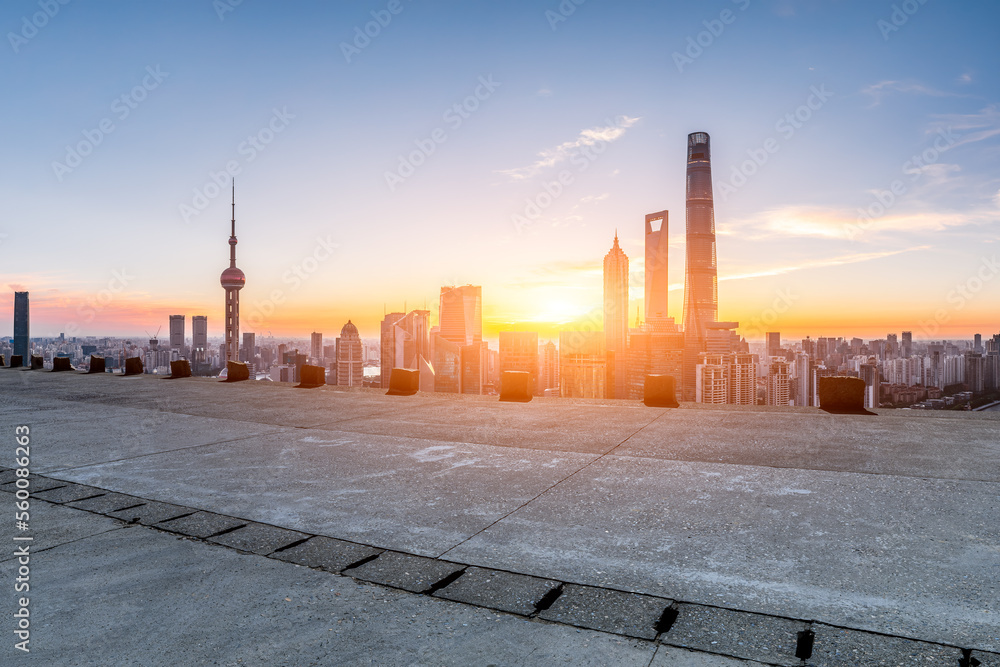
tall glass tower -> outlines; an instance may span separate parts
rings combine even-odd
[[[23,365],[30,366],[30,355],[31,351],[30,342],[29,307],[29,292],[15,292],[14,315],[14,330],[12,355],[21,355]]]
[[[710,147],[710,136],[704,132],[697,132],[688,135],[686,199],[686,258],[683,321],[685,342],[683,377],[683,389],[686,400],[693,400],[695,388],[695,372],[699,354],[706,351],[706,326],[718,319],[717,272],[716,245]]]

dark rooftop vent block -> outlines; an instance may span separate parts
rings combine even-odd
[[[74,370],[71,365],[71,361],[69,357],[53,357],[53,365],[52,372],[70,371]]]
[[[31,355],[30,360],[31,370],[35,370],[42,369],[44,365],[43,357],[38,355]]]
[[[126,358],[124,375],[127,376],[138,375],[143,373],[143,364],[140,357],[134,357],[130,358]]]
[[[524,371],[503,371],[501,378],[501,389],[499,401],[504,402],[530,402],[532,399],[532,388],[531,386],[532,374]]]
[[[12,355],[10,359],[10,368],[19,368],[23,366],[23,355]]]
[[[241,362],[227,361],[227,376],[224,382],[236,382],[249,380],[249,368],[247,364]]]
[[[811,630],[804,630],[797,633],[797,641],[795,657],[804,660],[811,659],[815,637],[815,633]]]
[[[672,606],[668,606],[663,612],[660,618],[654,626],[655,631],[659,634],[668,633],[678,618],[678,610]]]
[[[322,366],[308,365],[302,365],[300,375],[300,384],[296,385],[297,388],[316,388],[325,385],[325,370]]]
[[[419,390],[419,371],[414,369],[392,368],[390,377],[389,388],[385,395],[406,396],[410,396],[416,394]]]
[[[189,361],[185,359],[170,361],[171,376],[170,374],[169,379],[173,379],[191,377],[192,373]]]
[[[104,357],[98,357],[94,355],[91,355],[90,360],[90,364],[88,374],[100,373],[102,374],[106,372],[105,359]]]
[[[535,613],[539,613],[550,608],[561,595],[563,591],[563,586],[561,583],[559,586],[548,591],[536,604]]]
[[[651,407],[675,408],[679,407],[676,397],[675,384],[674,377],[667,375],[660,375],[652,374],[645,377],[644,390],[644,405]]]
[[[850,377],[820,377],[818,389],[820,408],[831,414],[859,414],[870,415],[877,414],[864,409],[864,394],[866,385],[863,379]]]

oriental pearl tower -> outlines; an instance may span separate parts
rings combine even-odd
[[[237,240],[235,230],[235,180],[233,181],[231,235],[229,239],[230,253],[230,266],[221,273],[221,284],[226,293],[225,332],[225,352],[227,361],[238,361],[239,331],[239,291],[245,286],[245,273],[236,266],[236,250]]]

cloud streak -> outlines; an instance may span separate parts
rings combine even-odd
[[[562,143],[554,147],[545,149],[539,152],[535,161],[526,166],[503,170],[497,172],[517,181],[526,179],[536,176],[544,170],[562,162],[566,160],[576,152],[599,143],[611,143],[622,137],[626,131],[638,122],[641,118],[625,116],[621,116],[609,125],[592,127],[582,130],[576,138]]]

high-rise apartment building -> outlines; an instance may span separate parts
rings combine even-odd
[[[728,403],[734,405],[756,405],[757,364],[755,356],[748,353],[734,353],[727,358],[728,366]]]
[[[729,381],[726,354],[701,353],[700,363],[696,365],[695,392],[695,401],[700,403],[715,404],[726,404],[729,399]]]
[[[908,359],[912,353],[912,332],[905,331],[902,332],[901,349],[901,356]]]
[[[31,352],[30,341],[30,321],[29,292],[14,292],[14,330],[12,354],[21,356],[24,365],[30,366],[30,356]]]
[[[363,387],[364,373],[362,344],[358,330],[350,320],[342,328],[340,337],[336,338],[336,385],[350,387]]]
[[[766,385],[766,404],[772,406],[785,406],[789,405],[790,397],[790,384],[789,365],[787,361],[780,358],[772,357],[769,364]]]
[[[610,383],[607,392],[609,398],[626,398],[628,381],[627,362],[628,325],[628,295],[629,263],[628,258],[620,247],[616,232],[612,248],[604,257],[604,304],[603,308],[604,322],[605,346]]]

